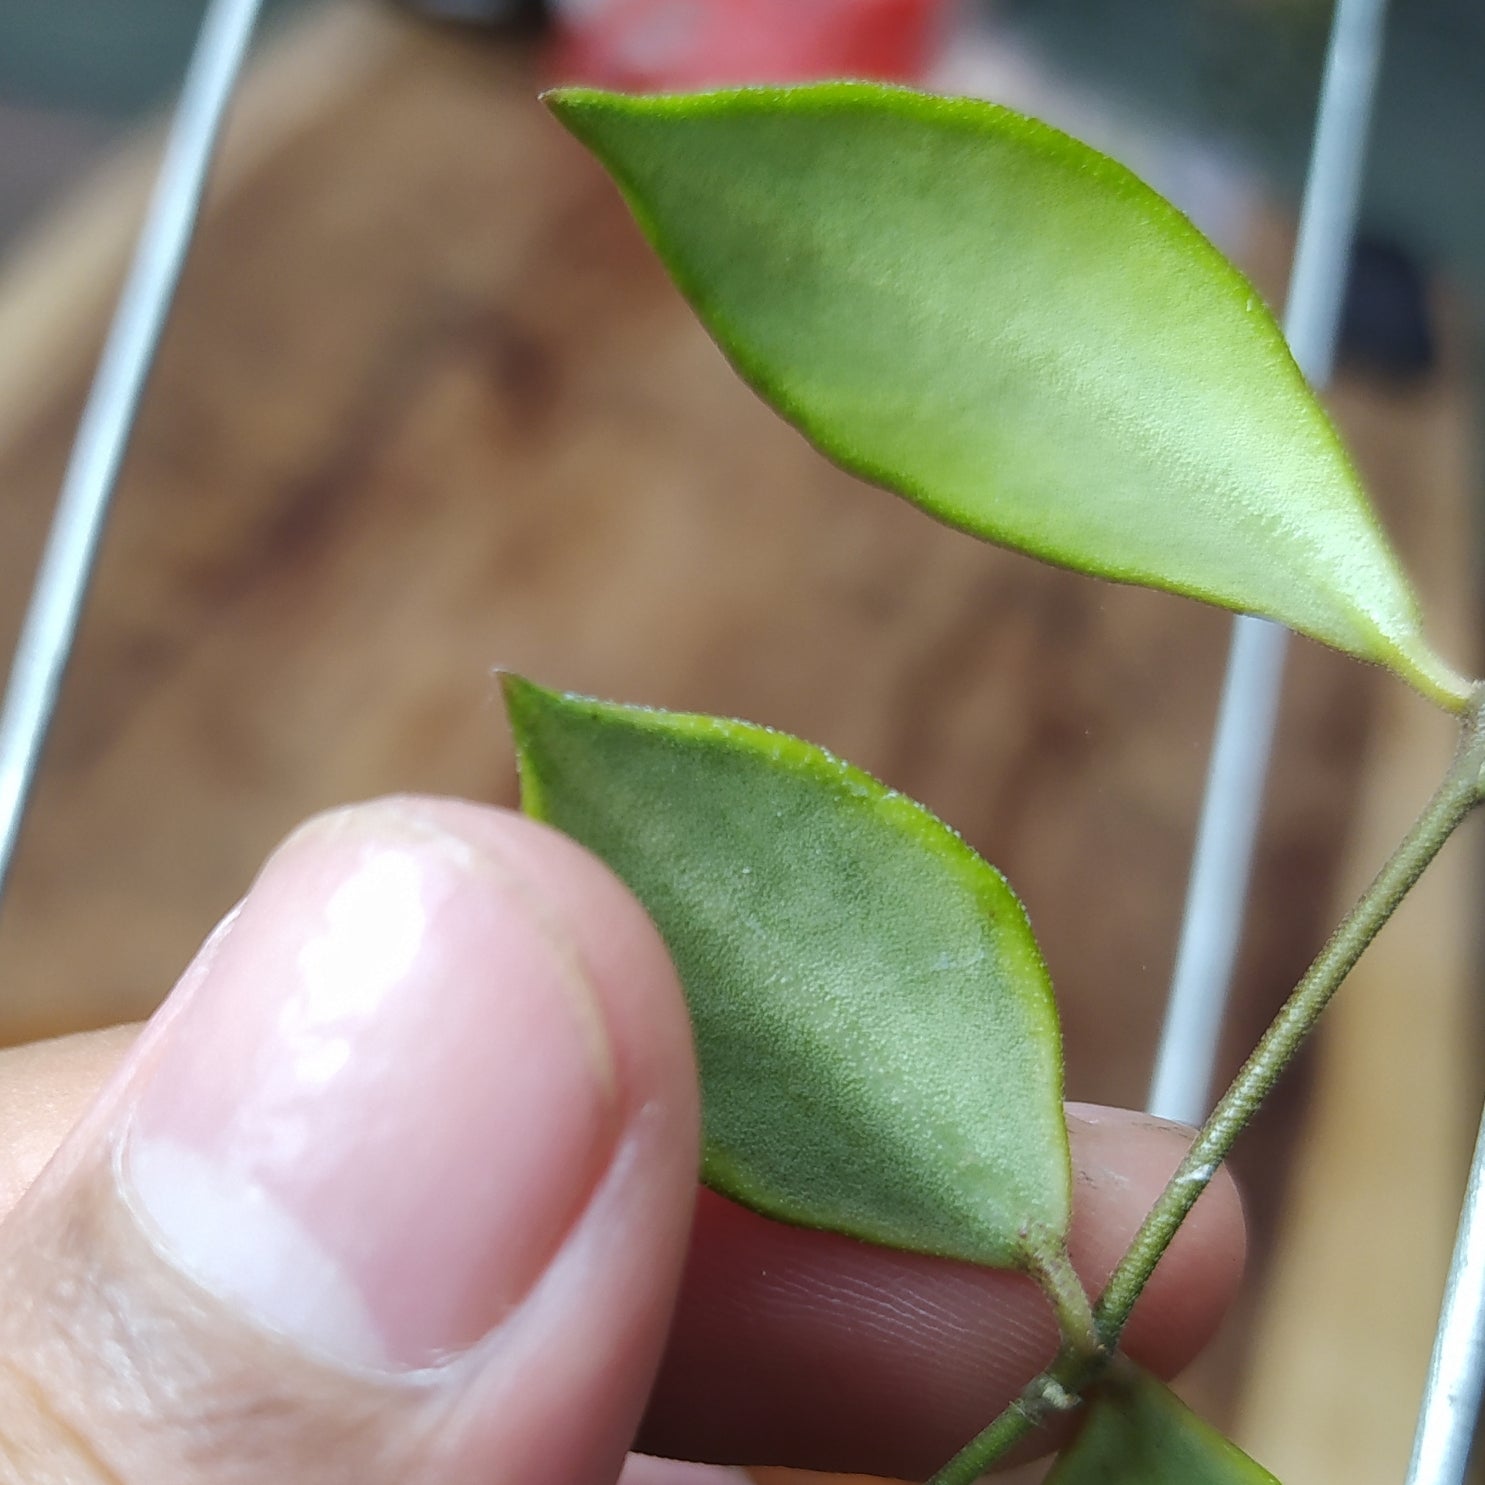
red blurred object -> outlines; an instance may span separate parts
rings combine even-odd
[[[558,44],[551,68],[556,80],[627,89],[687,89],[753,83],[784,83],[839,76],[907,81],[921,79],[936,56],[948,0],[558,0]]]

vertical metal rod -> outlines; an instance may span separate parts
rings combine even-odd
[[[1458,1485],[1465,1477],[1485,1386],[1485,1120],[1481,1120],[1414,1443],[1406,1485]]]
[[[1242,615],[1235,622],[1167,1011],[1148,1100],[1150,1112],[1196,1125],[1208,1113],[1215,1057],[1246,907],[1258,821],[1271,751],[1288,637],[1287,631],[1264,620]],[[1386,0],[1338,0],[1332,25],[1286,309],[1285,332],[1296,360],[1313,386],[1322,387],[1331,377],[1341,302],[1360,195],[1368,129],[1382,49]]]
[[[77,433],[20,637],[0,716],[0,899],[4,892],[23,819],[75,636],[114,488],[193,233],[211,160],[260,8],[259,0],[210,0],[187,72],[152,197]]]

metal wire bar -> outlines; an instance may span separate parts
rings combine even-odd
[[[1197,1125],[1208,1112],[1217,1047],[1247,903],[1254,846],[1271,752],[1288,637],[1287,631],[1264,620],[1242,615],[1235,622],[1168,1005],[1147,1105],[1157,1115]],[[1353,237],[1384,30],[1385,0],[1337,0],[1329,43],[1285,315],[1285,332],[1296,360],[1313,386],[1323,386],[1331,376],[1348,255]]]
[[[148,212],[73,447],[0,714],[0,899],[7,884],[20,830],[78,625],[119,471],[194,231],[209,168],[260,10],[260,0],[210,0],[187,74]],[[1149,1099],[1151,1112],[1193,1123],[1205,1115],[1220,1029],[1245,908],[1287,643],[1287,632],[1262,620],[1241,616],[1235,624],[1168,1008]],[[1337,0],[1284,326],[1292,351],[1313,385],[1322,386],[1331,374],[1346,259],[1354,229],[1385,16],[1385,0]],[[1408,1485],[1454,1485],[1463,1478],[1485,1382],[1485,1125],[1482,1118],[1409,1472]]]
[[[0,899],[4,894],[21,827],[75,636],[114,488],[193,233],[210,164],[260,9],[260,0],[210,0],[185,78],[149,207],[80,423],[17,647],[0,717]]]
[[[1485,1387],[1485,1120],[1482,1116],[1421,1408],[1406,1485],[1456,1485],[1465,1478]]]

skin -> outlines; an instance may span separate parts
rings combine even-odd
[[[911,1478],[926,1475],[993,1414],[1049,1356],[1054,1336],[1043,1299],[1026,1281],[770,1223],[695,1188],[697,1096],[686,1015],[669,961],[641,909],[608,871],[566,840],[517,816],[457,801],[397,798],[323,816],[290,837],[151,1023],[0,1052],[0,1483],[298,1485],[526,1485],[724,1485],[738,1464],[782,1464]],[[1068,1111],[1077,1176],[1072,1253],[1086,1285],[1100,1284],[1184,1151],[1190,1132],[1137,1115],[1076,1105]],[[1128,1327],[1127,1350],[1163,1376],[1176,1372],[1210,1337],[1236,1286],[1244,1245],[1239,1199],[1221,1176],[1172,1246]]]

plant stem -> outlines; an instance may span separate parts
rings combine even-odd
[[[1075,1357],[1097,1358],[1103,1350],[1089,1297],[1070,1259],[1064,1239],[1060,1236],[1044,1238],[1030,1246],[1030,1273],[1042,1289],[1053,1309],[1058,1323],[1063,1351],[1070,1360]]]
[[[1420,639],[1415,646],[1398,657],[1396,671],[1407,680],[1425,697],[1453,715],[1464,719],[1470,717],[1478,705],[1477,685],[1447,664]]]
[[[931,1479],[928,1485],[972,1485],[997,1458],[1086,1386],[1113,1354],[1132,1309],[1170,1242],[1234,1143],[1315,1024],[1336,989],[1457,826],[1485,792],[1485,686],[1474,691],[1459,746],[1446,777],[1404,839],[1317,956],[1223,1096],[1143,1224],[1093,1309],[1101,1349],[1092,1355],[1064,1348],[1052,1364],[997,1418]]]
[[[1101,1338],[1110,1350],[1116,1345],[1135,1302],[1187,1214],[1312,1028],[1340,984],[1458,825],[1479,800],[1481,767],[1485,762],[1485,730],[1479,725],[1478,698],[1447,776],[1405,837],[1308,969],[1211,1114],[1117,1268],[1094,1309]]]

